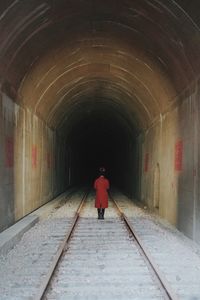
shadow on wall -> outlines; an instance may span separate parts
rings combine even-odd
[[[0,231],[1,231],[10,225],[14,222],[14,156],[15,134],[14,136],[16,119],[15,110],[15,104],[4,94],[0,94],[0,146],[1,144],[0,151]]]
[[[200,114],[199,103],[199,82],[195,89],[188,93],[190,95],[183,95],[183,102],[179,109],[179,132],[180,134],[175,145],[175,167],[177,174],[177,195],[178,199],[177,216],[177,227],[189,237],[199,242],[200,234],[200,204],[198,192],[199,178],[198,179],[199,159],[199,132],[200,128],[198,115]]]
[[[160,200],[160,167],[159,163],[157,163],[154,171],[154,175],[153,192],[153,205],[156,210],[159,210]]]

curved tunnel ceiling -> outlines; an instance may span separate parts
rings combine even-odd
[[[190,1],[154,0],[116,1],[94,0],[90,1],[76,0],[28,0],[8,0],[0,4],[0,35],[2,40],[0,46],[0,70],[2,90],[11,96],[17,101],[26,106],[47,122],[51,127],[63,129],[70,118],[77,122],[72,116],[76,112],[91,110],[95,102],[106,110],[113,110],[124,122],[138,130],[145,129],[176,102],[178,96],[198,79],[200,67],[200,50],[198,20],[197,11],[200,6],[199,1]]]

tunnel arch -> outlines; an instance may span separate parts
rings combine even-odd
[[[88,159],[93,155],[90,149],[94,143],[98,155],[98,139],[93,137],[98,136],[112,149],[108,156],[114,171],[110,175],[115,183],[122,182],[121,187],[131,197],[144,202],[153,208],[154,188],[154,166],[159,163],[160,183],[160,194],[159,213],[192,237],[200,235],[200,216],[196,214],[195,209],[200,206],[197,187],[190,174],[197,174],[199,146],[197,140],[198,117],[194,117],[198,111],[200,57],[199,22],[197,12],[200,7],[199,1],[145,0],[102,1],[62,0],[58,1],[50,0],[10,0],[0,4],[0,69],[2,129],[2,144],[5,149],[1,154],[1,163],[7,177],[1,188],[1,197],[8,195],[9,203],[3,202],[1,214],[10,217],[4,217],[0,228],[4,228],[65,190],[68,186],[84,179],[83,173],[87,165],[93,166]],[[81,155],[80,146],[84,140],[87,145]],[[95,168],[101,163],[93,157]],[[116,170],[120,170],[121,177],[115,176]],[[183,184],[187,177],[188,185]],[[92,170],[88,177],[94,176]],[[97,128],[101,123],[101,131]],[[89,158],[85,156],[89,151]],[[188,207],[190,212],[186,215]]]

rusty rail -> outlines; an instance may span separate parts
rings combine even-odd
[[[127,217],[112,196],[109,193],[110,198],[114,204],[121,218],[125,223],[128,229],[131,233],[136,243],[141,254],[145,260],[151,272],[158,284],[164,295],[166,299],[173,300],[180,300],[178,297],[171,288],[171,287],[163,274],[160,270],[156,263],[154,261],[152,257],[136,233],[133,227]]]
[[[34,300],[39,300],[43,299],[44,296],[53,275],[59,262],[67,248],[67,246],[71,237],[72,234],[77,223],[86,198],[88,197],[89,191],[88,191],[84,193],[84,194],[80,204],[75,214],[74,219],[70,228],[65,238],[60,245],[55,255],[50,268],[48,272],[45,277],[41,283],[40,287],[38,288],[38,292],[36,296],[34,296]]]

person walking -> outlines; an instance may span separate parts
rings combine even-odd
[[[96,190],[95,207],[96,209],[97,207],[98,215],[98,219],[104,219],[105,208],[108,208],[108,194],[107,190],[111,187],[107,178],[105,178],[105,169],[106,168],[102,167],[99,169],[100,175],[95,181],[94,184],[94,189]]]

